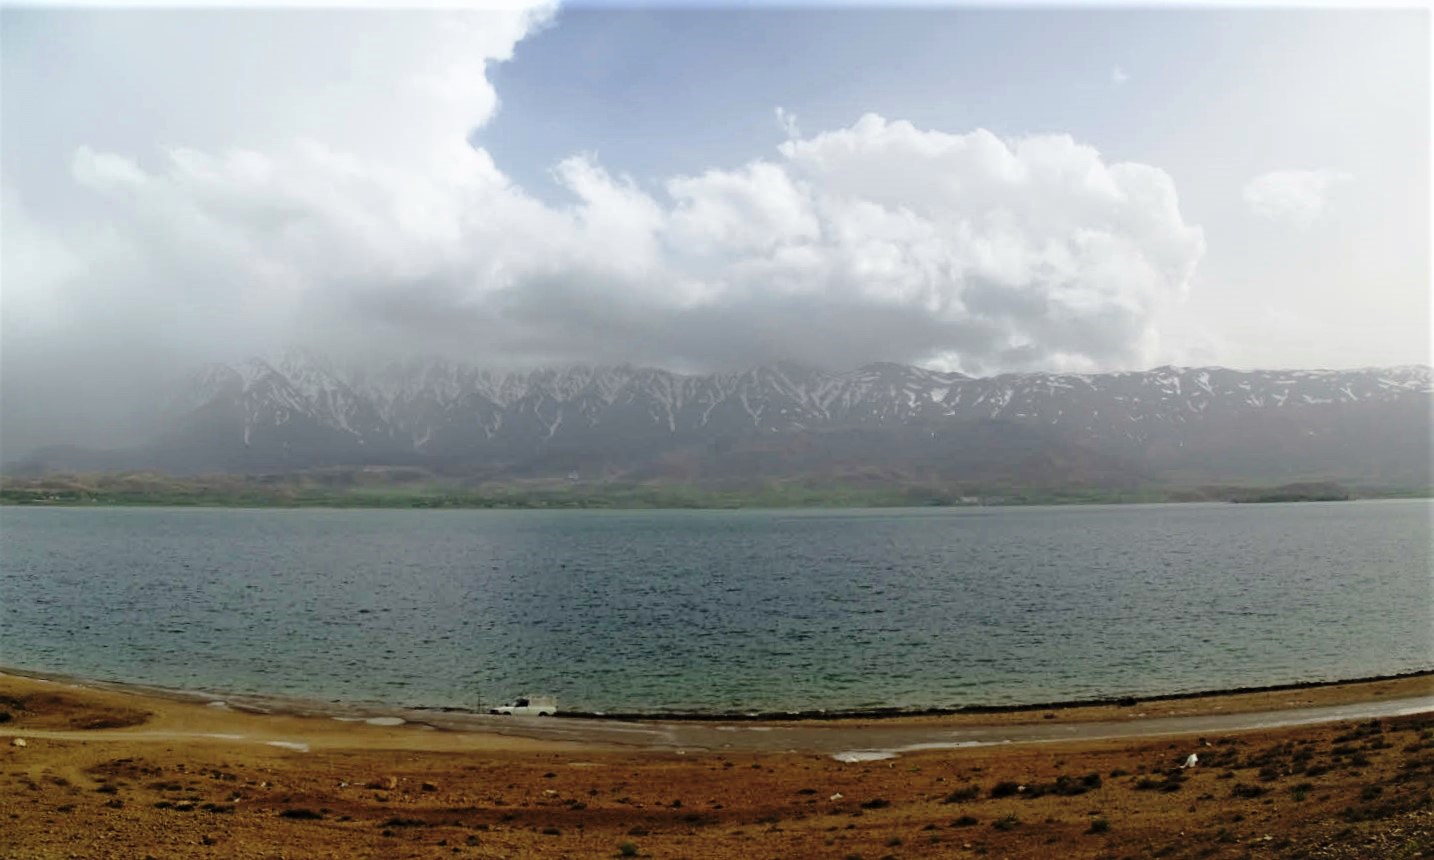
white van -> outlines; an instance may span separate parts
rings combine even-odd
[[[541,696],[531,695],[518,698],[512,703],[498,706],[490,709],[489,713],[495,715],[538,716],[542,717],[554,715],[557,710],[556,698],[551,696]]]

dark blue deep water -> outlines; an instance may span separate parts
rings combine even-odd
[[[1431,577],[1431,503],[1424,500],[1266,505],[1186,505],[830,511],[368,511],[199,509],[0,509],[0,665],[172,687],[407,705],[467,706],[529,691],[557,694],[568,709],[725,711],[951,706],[1141,695],[1394,673],[1434,667],[1434,581]]]

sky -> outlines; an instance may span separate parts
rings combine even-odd
[[[443,355],[493,367],[629,362],[695,372],[788,360],[840,370],[883,359],[983,375],[1026,370],[1108,371],[1172,364],[1244,367],[1346,367],[1430,362],[1430,19],[1427,11],[919,7],[692,8],[536,5],[484,11],[84,9],[0,7],[0,443],[8,452],[54,438],[60,427],[92,426],[188,368],[302,345],[344,359]]]

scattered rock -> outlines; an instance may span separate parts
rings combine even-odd
[[[12,740],[12,746],[19,747],[25,747],[28,745],[26,739],[17,737]]]

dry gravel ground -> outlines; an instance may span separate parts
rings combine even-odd
[[[280,857],[420,857],[905,858],[909,857],[1276,858],[1434,858],[1434,714],[1207,737],[973,748],[916,753],[892,760],[847,764],[817,755],[638,751],[338,723],[323,719],[215,713],[200,706],[0,675],[0,858]],[[265,744],[278,733],[311,744],[309,753]],[[1192,751],[1200,760],[1192,769],[1178,767]],[[47,730],[73,731],[64,740],[44,736]],[[245,737],[184,736],[184,730]],[[1427,693],[1428,677],[1411,683]]]

